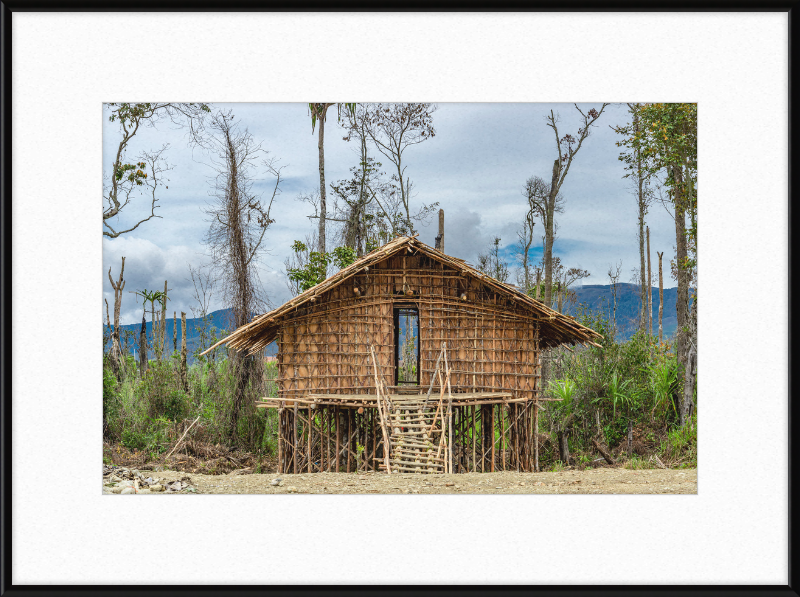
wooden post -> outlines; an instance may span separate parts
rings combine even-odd
[[[331,467],[330,450],[330,407],[325,405],[322,415],[322,419],[324,423],[325,427],[325,440],[326,444],[325,455],[325,470],[329,472]]]
[[[534,404],[533,418],[534,420],[533,429],[534,439],[533,437],[534,447],[534,472],[539,472],[539,458],[538,435],[538,399]]]
[[[278,431],[277,436],[278,464],[278,473],[284,473],[283,459],[282,432],[284,408],[280,407],[278,409]]]
[[[447,413],[449,433],[449,455],[448,460],[451,474],[453,470],[453,445],[454,447],[453,430],[452,403],[453,400],[450,381],[450,373],[446,350],[446,345],[443,341],[442,346],[442,350],[444,354],[444,360],[446,375],[446,381],[449,399],[448,400],[448,409]]]
[[[376,401],[381,421],[381,426],[384,445],[384,459],[387,473],[391,474],[390,461],[390,446],[387,428],[389,415],[388,411],[384,416],[381,392],[381,386],[378,375],[378,369],[373,347],[370,344],[370,351],[373,363],[376,392]]]
[[[501,416],[501,443],[502,465],[502,470],[505,471],[506,469],[506,453],[507,449],[506,436],[506,429],[505,425],[506,417],[506,404],[502,404],[498,406]]]
[[[312,409],[309,407],[307,410],[307,442],[308,464],[308,471],[309,473],[313,472],[312,467]]]
[[[352,452],[351,447],[352,449],[353,421],[353,409],[346,409],[347,417],[347,440],[346,444],[347,452],[347,465],[346,472],[351,472]]]
[[[472,412],[472,454],[473,472],[478,472],[477,466],[476,451],[476,410],[477,406],[474,405],[470,407]]]
[[[492,417],[491,415],[492,423],[492,462],[489,466],[489,470],[493,472],[494,472],[494,405],[490,405],[492,406],[488,407],[492,409]]]
[[[173,352],[177,354],[177,313],[178,312],[174,311],[173,316]]]
[[[339,472],[340,468],[340,456],[341,434],[341,423],[339,413],[339,407],[335,405],[334,412],[336,429],[335,454],[335,472]]]
[[[294,414],[293,427],[294,431],[293,436],[293,473],[296,474],[298,473],[298,460],[297,456],[298,444],[299,437],[298,436],[299,432],[298,403],[295,399],[294,403],[293,414]]]

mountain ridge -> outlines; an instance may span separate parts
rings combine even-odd
[[[215,334],[218,341],[232,331],[232,309],[221,309],[208,314],[205,324],[202,318],[187,318],[187,361],[191,364],[195,359],[194,353],[200,346],[202,329],[206,326],[206,346],[210,346]],[[640,296],[640,286],[629,283],[618,283],[617,288],[617,341],[626,341],[632,336],[638,327]],[[613,297],[611,285],[585,285],[571,289],[575,296],[575,301],[565,305],[563,310],[566,315],[576,316],[581,306],[594,312],[602,311],[610,320],[613,309]],[[677,328],[676,302],[677,296],[677,287],[664,289],[663,333],[665,338],[670,338]],[[121,343],[129,354],[136,354],[138,350],[138,339],[142,323],[121,325]],[[172,354],[173,326],[178,325],[178,335],[177,348],[180,349],[180,322],[168,317],[166,324],[166,354]],[[653,288],[653,330],[657,335],[658,325],[658,289]],[[277,352],[277,345],[273,342],[264,349],[264,356],[274,356]],[[151,339],[151,322],[146,320],[146,331],[149,342]],[[108,333],[109,327],[103,324],[104,335]],[[106,343],[106,351],[110,345],[109,339]]]

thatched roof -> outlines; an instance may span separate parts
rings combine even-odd
[[[414,237],[399,237],[364,256],[310,289],[302,293],[275,310],[253,318],[251,322],[240,327],[205,351],[203,355],[224,343],[235,350],[248,350],[251,354],[264,348],[276,338],[281,322],[281,318],[320,295],[336,287],[364,269],[410,248],[467,275],[478,279],[486,285],[506,294],[539,318],[541,325],[540,338],[544,346],[555,346],[561,344],[588,344],[598,346],[595,341],[603,338],[597,332],[581,325],[572,317],[561,314],[520,291],[515,287],[501,282],[479,271],[462,260],[446,254],[421,242]]]

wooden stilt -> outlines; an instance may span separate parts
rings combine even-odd
[[[335,418],[336,435],[335,448],[335,472],[340,472],[340,459],[341,429],[341,424],[339,407],[338,406],[334,408]]]
[[[294,417],[293,426],[294,430],[293,453],[293,470],[294,474],[298,474],[298,453],[297,455],[298,445],[299,424],[298,415],[298,404],[299,403],[295,402],[294,407]]]

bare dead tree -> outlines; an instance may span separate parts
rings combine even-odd
[[[435,136],[433,116],[437,106],[430,103],[376,103],[372,104],[360,104],[351,118],[351,132],[362,128],[380,153],[396,167],[391,179],[397,184],[403,211],[403,227],[407,229],[404,233],[416,233],[414,223],[425,223],[438,206],[438,202],[427,205],[423,204],[416,211],[412,213],[411,204],[413,185],[406,172],[407,166],[403,162],[404,153],[410,146],[419,144]]]
[[[499,251],[499,245],[502,239],[496,236],[489,248],[478,256],[478,270],[485,274],[494,278],[500,282],[506,282],[508,278],[508,267],[505,261],[501,257]]]
[[[232,114],[219,112],[211,118],[210,127],[214,133],[208,146],[217,174],[213,180],[213,201],[206,210],[210,225],[205,241],[211,257],[211,267],[216,279],[221,282],[223,295],[233,314],[233,325],[238,327],[248,323],[257,310],[265,308],[269,301],[260,288],[257,266],[266,232],[274,221],[271,216],[271,210],[280,188],[282,176],[276,159],[269,157],[248,131],[235,122]],[[235,437],[240,412],[248,389],[261,378],[262,362],[253,356],[229,350],[237,383],[231,414],[229,431],[231,440]],[[258,160],[274,182],[271,191],[262,197],[253,192],[254,171]]]
[[[319,164],[320,192],[320,213],[318,233],[318,250],[321,254],[326,252],[326,222],[327,210],[324,153],[324,132],[328,109],[332,106],[336,106],[339,110],[339,117],[341,117],[341,110],[342,104],[336,103],[308,103],[311,115],[312,125],[312,135],[318,124],[318,142]],[[344,104],[346,111],[352,114],[355,110],[356,105],[352,103]]]
[[[648,289],[648,279],[646,267],[645,248],[645,217],[648,212],[653,197],[650,185],[651,173],[646,169],[640,148],[637,146],[633,148],[632,165],[630,175],[633,185],[633,193],[637,200],[637,239],[639,244],[640,270],[638,278],[640,289],[640,306],[639,329],[646,331],[649,327],[652,332],[652,315],[648,308],[652,309],[651,293]],[[643,105],[636,103],[627,103],[633,121],[632,129],[634,136],[640,133],[640,122],[639,111]],[[611,127],[615,132],[620,132],[620,127]]]
[[[616,322],[617,300],[617,289],[619,280],[621,273],[622,261],[620,261],[615,265],[610,265],[607,274],[610,280],[612,295],[612,308],[613,308],[611,321],[612,333],[615,339],[616,337],[617,327]]]
[[[652,276],[651,261],[650,242],[649,225],[646,229],[647,245],[647,293],[646,297],[647,309],[647,327],[649,336],[652,336],[653,331],[652,310],[653,306],[652,301]]]
[[[579,280],[587,278],[591,275],[589,271],[578,267],[574,267],[566,270],[560,278],[558,284],[559,288],[558,299],[558,311],[563,312],[564,301],[575,295],[570,291],[570,287]]]
[[[125,282],[123,278],[125,261],[124,255],[121,260],[122,264],[118,280],[115,282],[111,276],[111,268],[109,268],[108,275],[109,280],[114,291],[114,313],[113,328],[111,328],[111,348],[109,354],[109,362],[115,375],[119,378],[120,372],[121,353],[119,322],[121,307],[121,300]],[[106,301],[107,318],[109,327],[111,326],[108,313],[108,304]]]
[[[111,171],[105,174],[103,217],[103,236],[114,238],[134,230],[143,223],[157,217],[156,213],[159,187],[167,182],[162,177],[171,168],[162,157],[169,145],[164,145],[160,150],[141,153],[135,162],[129,162],[126,156],[127,149],[132,140],[142,128],[155,127],[159,122],[164,121],[186,128],[191,142],[199,142],[204,129],[206,113],[210,111],[206,104],[178,103],[113,103],[105,105],[110,112],[109,120],[119,124],[121,137]],[[149,195],[150,214],[122,230],[117,230],[110,224],[139,193]]]
[[[158,341],[156,349],[157,360],[162,361],[164,350],[166,343],[166,307],[168,299],[168,285],[166,280],[165,280],[163,293],[160,298],[161,304],[161,311],[158,323]]]
[[[558,157],[554,162],[549,192],[545,205],[546,215],[544,259],[545,263],[545,304],[552,305],[552,286],[553,282],[552,267],[552,259],[554,236],[554,216],[556,200],[574,159],[586,138],[590,135],[591,128],[602,113],[608,104],[603,103],[599,111],[593,108],[585,113],[575,104],[575,108],[581,116],[582,123],[577,132],[577,137],[567,134],[561,137],[558,128],[559,117],[551,110],[546,119],[547,125],[554,131],[558,153]]]
[[[517,277],[518,284],[523,290],[527,294],[533,289],[533,274],[530,256],[530,250],[533,243],[533,232],[535,224],[535,213],[530,209],[526,214],[522,227],[517,232],[518,243],[515,246],[518,261],[520,262],[521,268],[518,272]]]
[[[193,295],[194,303],[190,308],[193,318],[201,320],[201,325],[197,328],[199,340],[198,352],[202,352],[212,344],[211,339],[211,329],[212,325],[209,319],[210,308],[215,289],[215,281],[209,268],[200,267],[196,268],[189,265],[190,280],[193,286]],[[212,351],[208,356],[209,361],[213,363],[215,359],[215,352]]]
[[[334,200],[333,208],[325,217],[328,222],[335,222],[337,231],[337,245],[353,248],[358,258],[392,238],[402,227],[403,218],[399,216],[397,186],[385,180],[380,163],[371,157],[369,150],[369,139],[362,108],[348,117],[348,132],[345,140],[359,142],[356,154],[358,158],[358,165],[351,168],[351,178],[340,180],[330,185]],[[303,196],[305,200],[314,206],[314,218],[319,217],[320,212],[318,195],[312,194]]]
[[[659,287],[659,303],[658,322],[659,344],[663,342],[663,328],[662,324],[663,316],[663,277],[662,264],[663,252],[657,252],[659,262],[658,263]]]

